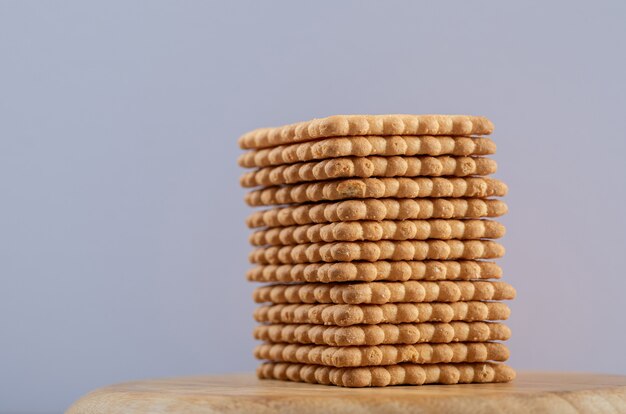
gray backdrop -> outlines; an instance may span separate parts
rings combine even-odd
[[[0,412],[58,413],[87,391],[114,382],[151,377],[254,370],[250,286],[244,279],[249,249],[244,219],[248,212],[239,189],[236,138],[247,130],[339,113],[469,113],[489,116],[496,125],[498,176],[509,184],[505,269],[505,278],[518,289],[518,299],[512,303],[511,365],[520,369],[595,371],[626,374],[626,334],[623,319],[626,176],[624,139],[626,2],[443,2],[251,2],[163,1],[51,2],[1,1],[0,10]]]

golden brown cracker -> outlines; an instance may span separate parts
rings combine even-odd
[[[504,282],[472,281],[441,281],[437,282],[417,281],[400,282],[341,283],[318,283],[273,285],[258,287],[253,294],[254,301],[258,303],[270,302],[275,304],[282,303],[293,303],[324,304],[328,303],[343,304],[381,304],[407,302],[411,303],[503,300],[510,300],[514,298],[516,293],[512,286]]]
[[[240,179],[240,184],[244,187],[269,186],[346,178],[390,177],[449,176],[482,176],[496,173],[497,165],[494,160],[482,157],[402,157],[349,157],[329,159],[320,161],[268,167],[245,173]]]
[[[350,199],[379,198],[464,197],[475,198],[484,198],[496,196],[504,196],[508,190],[506,184],[496,179],[475,177],[463,178],[424,177],[414,178],[400,177],[396,178],[373,178],[345,179],[270,187],[251,191],[245,195],[245,200],[248,205],[253,206],[275,205]]]
[[[351,346],[339,347],[320,345],[311,345],[272,343],[265,343],[257,346],[254,351],[254,356],[258,359],[269,360],[273,362],[287,362],[320,365],[338,367],[356,367],[390,365],[405,363],[423,364],[444,363],[466,363],[494,361],[506,361],[509,357],[509,349],[501,343],[487,342],[471,342],[469,343],[453,343],[431,344],[426,343],[405,345]]]
[[[496,279],[502,277],[502,270],[495,262],[481,261],[392,261],[321,263],[286,265],[263,265],[250,269],[247,273],[247,280],[258,282],[318,282],[323,283],[356,281],[369,282],[380,280],[396,281],[419,280],[453,280]]]
[[[506,304],[498,302],[471,302],[433,303],[404,303],[377,305],[314,304],[282,304],[261,306],[255,309],[254,313],[255,321],[263,323],[296,323],[347,326],[360,324],[405,323],[440,322],[463,321],[506,320],[509,316],[510,310]]]
[[[257,246],[273,245],[280,246],[310,243],[346,241],[416,240],[439,239],[443,240],[458,239],[464,240],[477,239],[495,239],[505,236],[505,227],[501,223],[490,220],[434,220],[367,221],[339,222],[324,224],[315,224],[273,228],[256,231],[250,235],[249,240],[252,245]]]
[[[248,151],[240,155],[238,159],[239,165],[245,168],[259,168],[319,160],[344,157],[391,156],[441,156],[445,155],[458,156],[481,156],[495,154],[497,145],[489,138],[481,137],[412,136],[352,136],[321,139],[315,141],[298,143]]]
[[[255,249],[249,256],[250,263],[260,264],[287,264],[329,262],[338,262],[391,260],[395,261],[406,260],[423,260],[488,259],[502,257],[505,252],[504,247],[496,242],[488,240],[437,240],[411,241],[343,242],[300,244],[302,245],[261,247]]]
[[[257,367],[257,376],[262,379],[268,379],[285,380],[325,385],[335,385],[345,387],[378,387],[394,385],[454,384],[467,383],[499,383],[512,381],[515,377],[515,370],[501,363],[430,364],[400,364],[382,367],[339,368],[304,364],[266,362]]]
[[[238,141],[240,148],[245,149],[253,149],[270,147],[283,144],[308,141],[326,137],[368,135],[452,135],[456,136],[479,135],[488,135],[493,131],[494,125],[485,117],[462,115],[423,115],[392,114],[388,115],[336,115],[273,128],[260,128],[249,132],[241,136]]]
[[[372,221],[395,220],[439,219],[476,219],[484,217],[498,217],[507,213],[508,207],[503,201],[495,199],[465,198],[400,199],[389,198],[377,199],[350,200],[282,207],[254,212],[246,221],[248,227],[273,227],[367,220]]]
[[[343,326],[331,326],[307,324],[283,324],[261,325],[256,326],[254,330],[254,339],[270,342],[310,344],[337,346],[358,346],[365,345],[435,343],[500,341],[510,339],[511,331],[505,324],[493,322],[470,322],[454,321],[447,323],[411,323]]]

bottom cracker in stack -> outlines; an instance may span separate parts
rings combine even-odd
[[[510,312],[506,305],[496,301],[513,299],[516,291],[506,283],[494,281],[419,281],[394,282],[381,281],[369,283],[330,283],[278,284],[256,288],[254,298],[257,303],[272,302],[255,310],[255,319],[264,324],[255,328],[254,337],[266,342],[255,349],[255,357],[268,361],[258,368],[259,377],[352,387],[398,385],[415,385],[435,383],[502,382],[510,381],[514,376],[514,371],[500,363],[509,359],[508,347],[496,341],[509,339],[511,332],[505,325],[493,321],[506,319]]]
[[[503,364],[489,363],[449,364],[405,364],[377,367],[345,368],[337,368],[315,365],[267,362],[261,365],[257,370],[257,375],[263,379],[270,379],[287,380],[317,384],[342,386],[347,387],[359,387],[401,385],[447,384],[508,382],[514,379],[515,373],[511,368]]]

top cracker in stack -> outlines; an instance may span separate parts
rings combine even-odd
[[[275,206],[250,215],[246,224],[255,230],[249,240],[255,248],[249,259],[258,266],[249,271],[248,280],[280,284],[258,288],[254,300],[266,304],[255,311],[255,319],[264,324],[255,329],[255,337],[268,342],[255,350],[257,358],[271,360],[258,368],[259,377],[349,386],[473,382],[501,382],[513,379],[513,370],[497,362],[508,359],[508,348],[492,341],[509,339],[509,329],[494,321],[508,318],[508,306],[496,301],[514,298],[515,290],[505,283],[485,281],[501,277],[501,268],[486,260],[503,256],[504,247],[492,240],[504,236],[504,226],[490,219],[506,213],[507,207],[502,201],[491,198],[506,195],[506,184],[486,176],[496,171],[496,162],[483,156],[495,153],[495,144],[484,136],[493,132],[493,125],[487,118],[456,115],[348,115],[319,119],[277,128],[262,128],[241,136],[239,146],[248,151],[239,158],[240,166],[256,169],[241,176],[241,185],[253,189],[245,196],[249,206]]]

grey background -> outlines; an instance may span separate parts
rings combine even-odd
[[[486,115],[496,123],[498,176],[509,184],[505,269],[505,278],[519,290],[510,321],[513,332],[511,365],[520,369],[595,371],[626,374],[626,334],[623,319],[626,176],[624,159],[626,2],[334,2],[78,1],[35,2],[2,1],[0,11],[0,412],[59,412],[88,390],[111,383],[139,378],[254,370],[250,286],[244,279],[249,248],[243,219],[249,212],[238,184],[236,137],[247,130],[339,113],[465,113]]]

